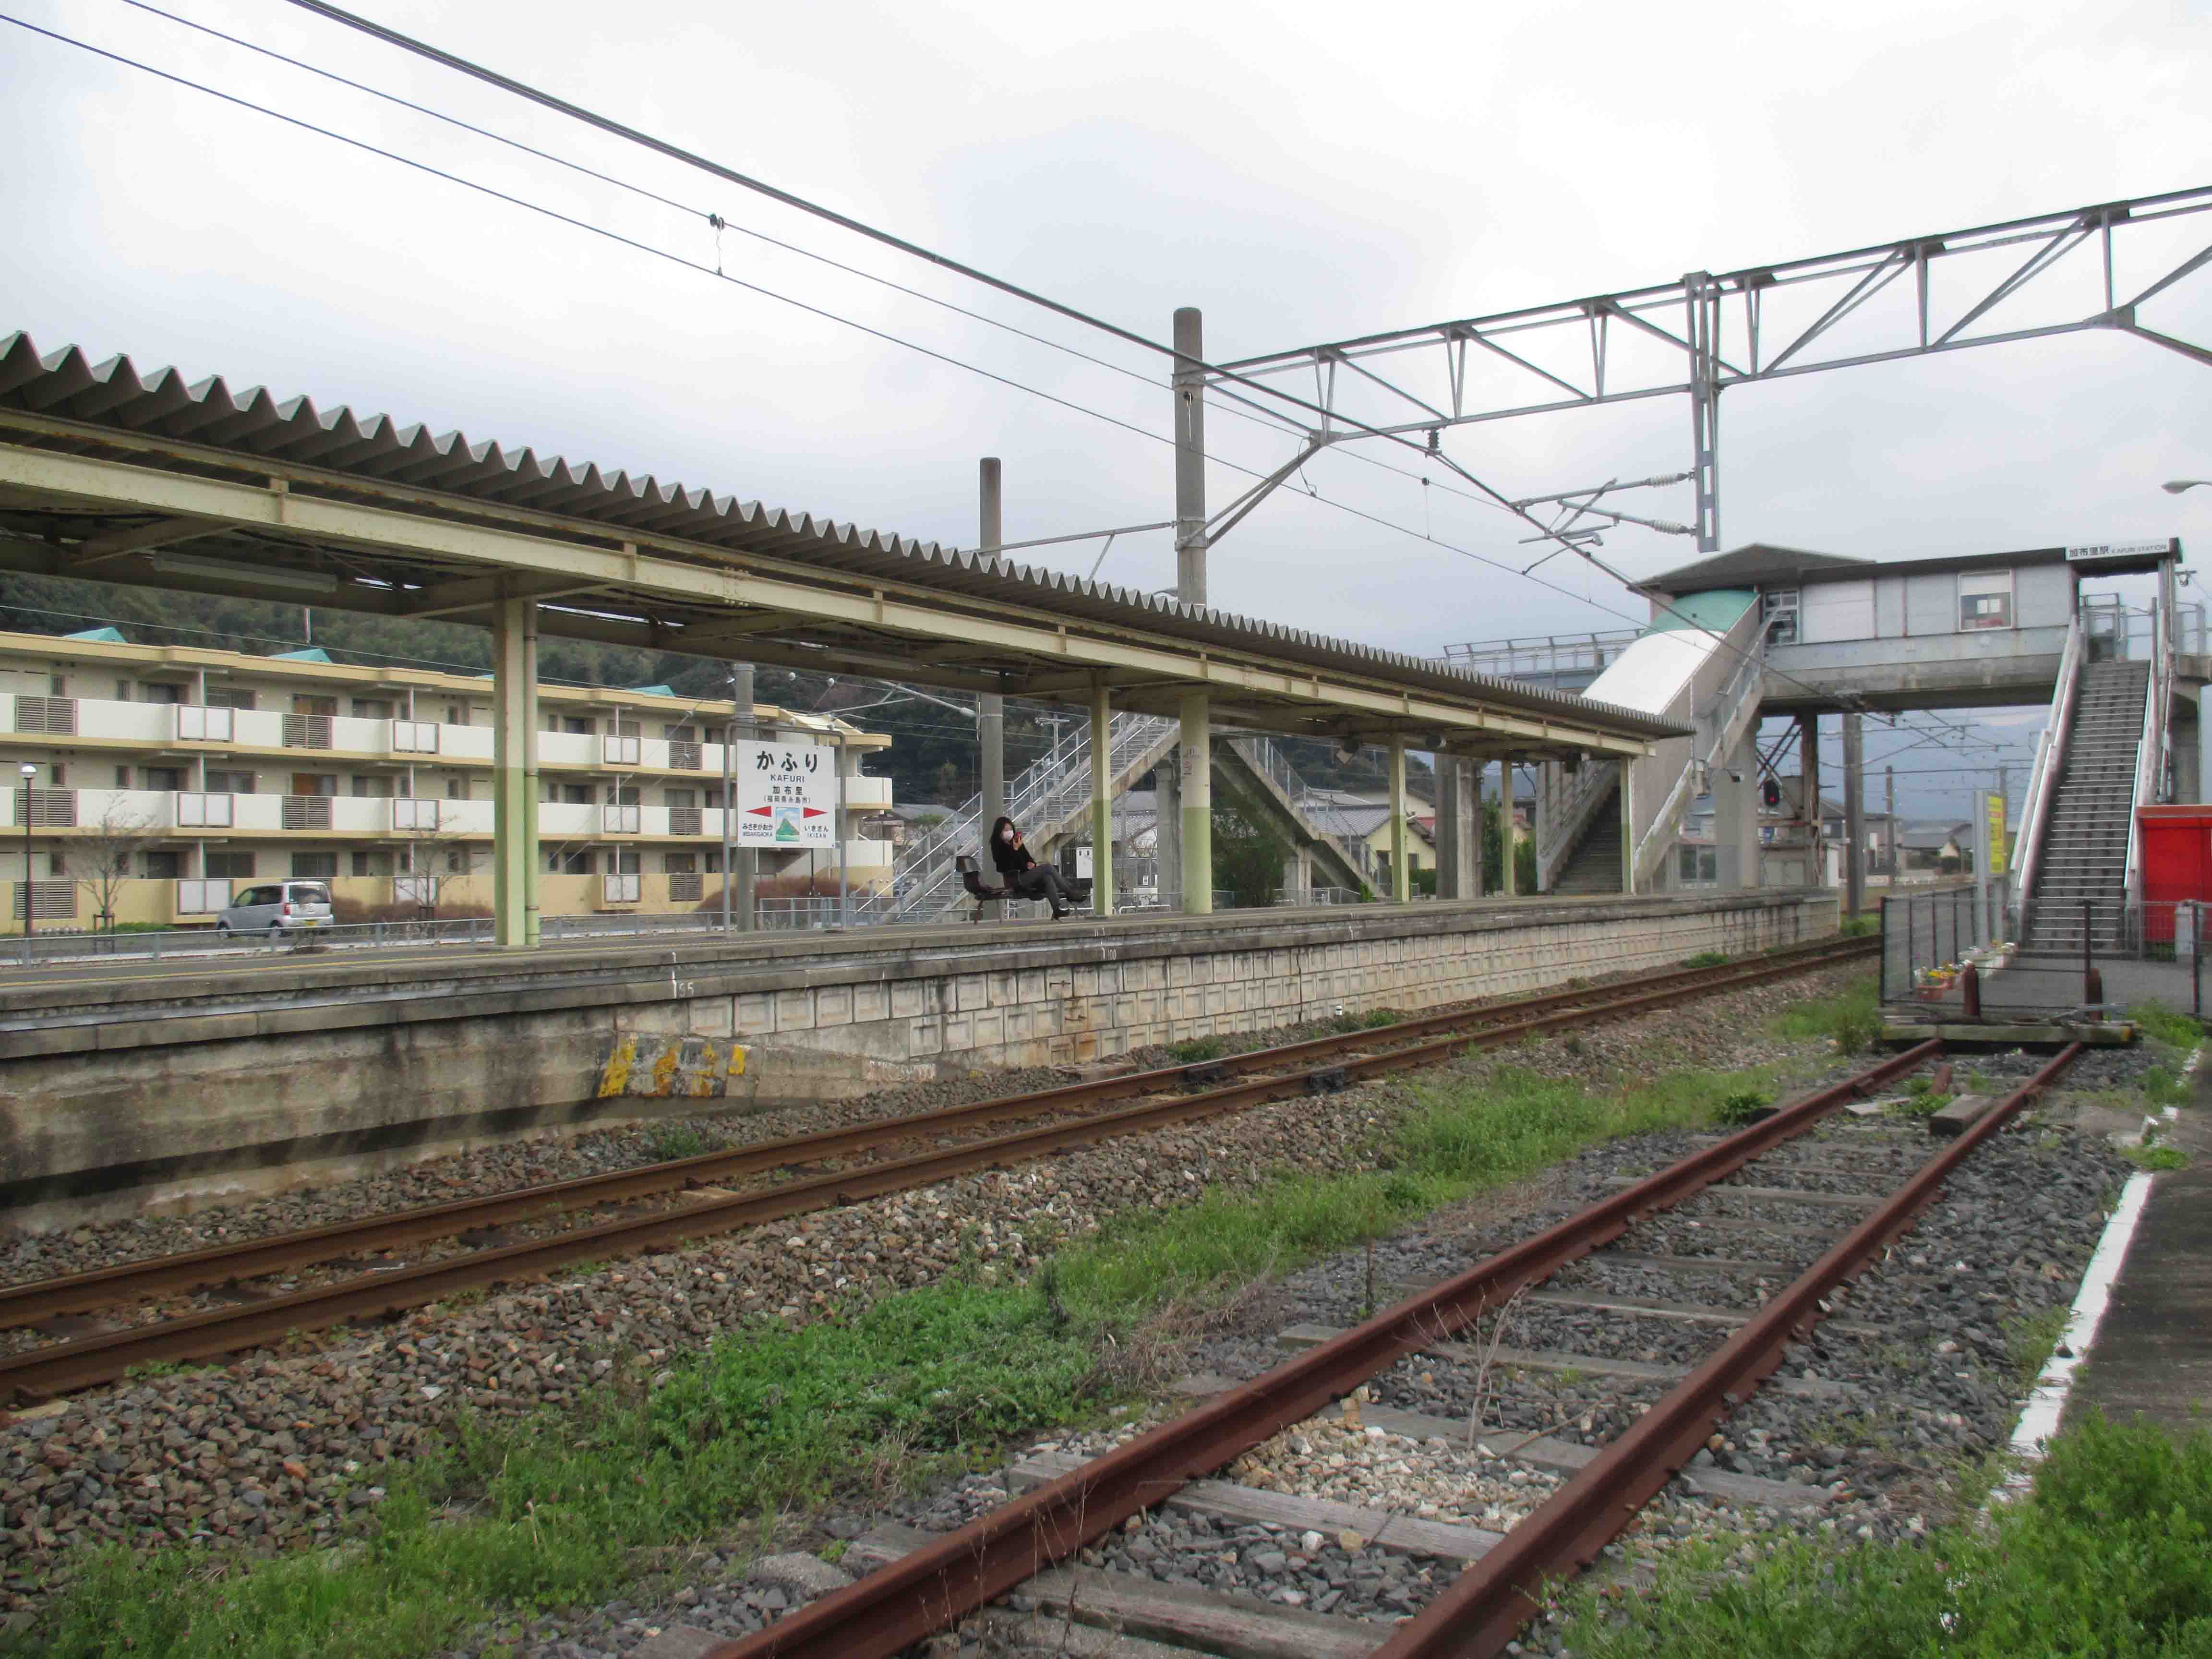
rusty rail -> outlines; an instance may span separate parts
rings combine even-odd
[[[0,1287],[0,1329],[307,1267],[344,1255],[419,1243],[469,1231],[710,1185],[784,1167],[876,1149],[889,1143],[1085,1108],[1182,1087],[1194,1068],[1181,1065],[781,1139],[737,1148],[130,1262],[47,1279]],[[1623,998],[1681,986],[1704,995],[1772,975],[1769,971],[1853,959],[1879,942],[1829,940],[1744,963],[1659,972],[1606,987],[1585,987],[1289,1044],[1211,1062],[1218,1077],[1297,1065],[1363,1048],[1505,1020],[1581,1001],[1608,1011]]]
[[[1018,1587],[1019,1583],[1291,1425],[1299,1422],[1402,1358],[1446,1340],[1514,1294],[1616,1237],[1647,1212],[1675,1205],[1808,1128],[1861,1092],[1916,1068],[1942,1051],[1932,1040],[1805,1097],[1389,1310],[995,1510],[750,1637],[710,1650],[707,1659],[884,1659]]]
[[[1601,1452],[1378,1650],[1374,1659],[1486,1659],[1502,1651],[1528,1619],[1541,1611],[1543,1584],[1578,1572],[1630,1524],[1638,1512],[1693,1455],[1716,1426],[1781,1363],[1785,1347],[1820,1322],[1826,1297],[1914,1222],[1954,1169],[2072,1063],[2083,1045],[2072,1043],[1930,1161],[1686,1378]]]
[[[1270,1076],[787,1183],[755,1193],[704,1199],[680,1208],[621,1218],[470,1255],[364,1274],[242,1305],[201,1310],[160,1322],[42,1346],[0,1359],[0,1399],[42,1398],[115,1380],[138,1364],[204,1360],[280,1340],[288,1334],[431,1304],[465,1289],[542,1274],[558,1267],[627,1255],[937,1182],[975,1170],[1009,1165],[1070,1148],[1288,1098],[1556,1030],[1659,1008],[1721,988],[1804,970],[1802,958],[1757,965],[1722,981],[1702,980],[1639,994],[1367,1055],[1349,1055],[1331,1067]]]

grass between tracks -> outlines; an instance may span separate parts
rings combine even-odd
[[[2148,1424],[2111,1425],[2096,1415],[2053,1441],[2028,1497],[1910,1544],[1847,1547],[1798,1539],[1781,1544],[1747,1570],[1728,1571],[1725,1547],[1682,1559],[1651,1593],[1620,1607],[1581,1595],[1568,1646],[1584,1659],[1911,1659],[1935,1654],[1982,1659],[2032,1655],[2203,1659],[2212,1650],[2212,1435],[2201,1429],[2180,1445]]]
[[[921,1479],[984,1462],[1035,1431],[1097,1418],[1137,1390],[1163,1330],[1262,1279],[1395,1230],[1424,1213],[1532,1173],[1607,1138],[1719,1121],[1729,1103],[1778,1081],[1771,1073],[1679,1073],[1635,1084],[1588,1086],[1510,1066],[1476,1079],[1439,1071],[1406,1079],[1367,1167],[1330,1175],[1280,1174],[1243,1193],[1215,1192],[1185,1207],[1119,1217],[1093,1237],[1062,1247],[1029,1283],[988,1285],[966,1275],[863,1304],[797,1330],[770,1325],[732,1332],[657,1374],[633,1361],[585,1408],[519,1425],[464,1420],[442,1457],[372,1474],[389,1486],[374,1523],[341,1549],[252,1565],[199,1546],[86,1554],[40,1628],[11,1650],[59,1655],[392,1656],[434,1652],[488,1622],[524,1623],[541,1611],[608,1599],[640,1576],[639,1553],[731,1535],[732,1528],[833,1499],[865,1506]]]

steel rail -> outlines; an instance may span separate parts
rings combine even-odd
[[[307,1267],[356,1252],[386,1249],[561,1212],[627,1201],[874,1148],[886,1143],[1091,1106],[1182,1087],[1197,1068],[1185,1064],[775,1139],[741,1147],[205,1248],[0,1287],[0,1329]],[[1724,990],[1759,968],[1849,960],[1879,947],[1874,941],[1823,941],[1748,963],[1663,971],[1606,986],[1580,988],[1301,1042],[1205,1063],[1217,1077],[1298,1064],[1381,1043],[1490,1023],[1578,1001],[1606,1006],[1622,996],[1674,984],[1696,985],[1703,994]]]
[[[1400,1359],[1446,1340],[1516,1293],[1618,1237],[1644,1213],[1680,1202],[1813,1125],[1856,1096],[1935,1058],[1942,1045],[1931,1040],[1808,1096],[1380,1315],[1001,1507],[753,1635],[710,1650],[705,1659],[884,1659],[963,1617],[1266,1439],[1308,1417]]]
[[[1668,1006],[1709,993],[1712,981],[1675,986],[1592,1007],[1570,1009],[1376,1054],[1349,1057],[1333,1067],[1269,1076],[788,1183],[756,1193],[721,1196],[448,1259],[367,1273],[242,1305],[200,1310],[167,1320],[52,1344],[0,1358],[0,1398],[42,1398],[115,1380],[138,1364],[204,1360],[280,1340],[289,1334],[434,1303],[466,1289],[544,1274],[558,1267],[623,1256],[937,1182],[979,1170],[1007,1166],[1065,1150],[1313,1092],[1553,1031]],[[1723,982],[1730,987],[1804,970],[1802,959],[1753,968]]]
[[[1786,1347],[1811,1330],[1826,1313],[1826,1298],[1917,1219],[1954,1169],[2070,1065],[2083,1047],[2076,1042],[2064,1049],[1919,1170],[1687,1377],[1556,1492],[1378,1650],[1374,1659],[1487,1659],[1502,1651],[1529,1619],[1540,1612],[1544,1583],[1571,1576],[1589,1564],[1692,1456],[1714,1429],[1782,1363]]]

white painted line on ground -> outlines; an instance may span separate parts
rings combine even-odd
[[[2028,1489],[2033,1465],[2041,1458],[2045,1443],[2057,1432],[2076,1372],[2091,1351],[2147,1202],[2154,1176],[2147,1170],[2130,1176],[2087,1267],[2057,1350],[2043,1369],[2015,1425],[2009,1449],[2018,1462],[1991,1500],[2006,1501]],[[2181,1068],[2185,1078],[2196,1072],[2206,1051],[2202,1045],[2193,1050]],[[2146,1128],[2156,1122],[2172,1122],[2178,1115],[2178,1105],[2169,1105],[2157,1119],[2145,1118]]]

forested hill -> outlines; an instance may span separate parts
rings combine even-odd
[[[405,619],[34,575],[0,574],[0,629],[58,635],[101,625],[116,625],[135,643],[187,645],[264,655],[312,643],[341,661],[481,674],[492,667],[490,635],[483,629],[431,620]],[[867,771],[893,779],[895,799],[903,803],[960,802],[977,788],[973,720],[947,708],[911,696],[894,697],[878,683],[763,666],[757,672],[757,697],[797,709],[837,713],[850,708],[854,723],[895,737],[894,747],[868,761]],[[549,635],[540,641],[540,675],[546,683],[613,688],[665,684],[682,696],[724,696],[720,662]],[[1285,750],[1301,775],[1316,787],[1379,791],[1388,781],[1378,750],[1340,763],[1327,743],[1291,741]],[[1007,776],[1012,777],[1052,744],[1054,711],[1015,702],[1006,710]],[[1409,769],[1415,789],[1426,793],[1427,769],[1415,760]]]

